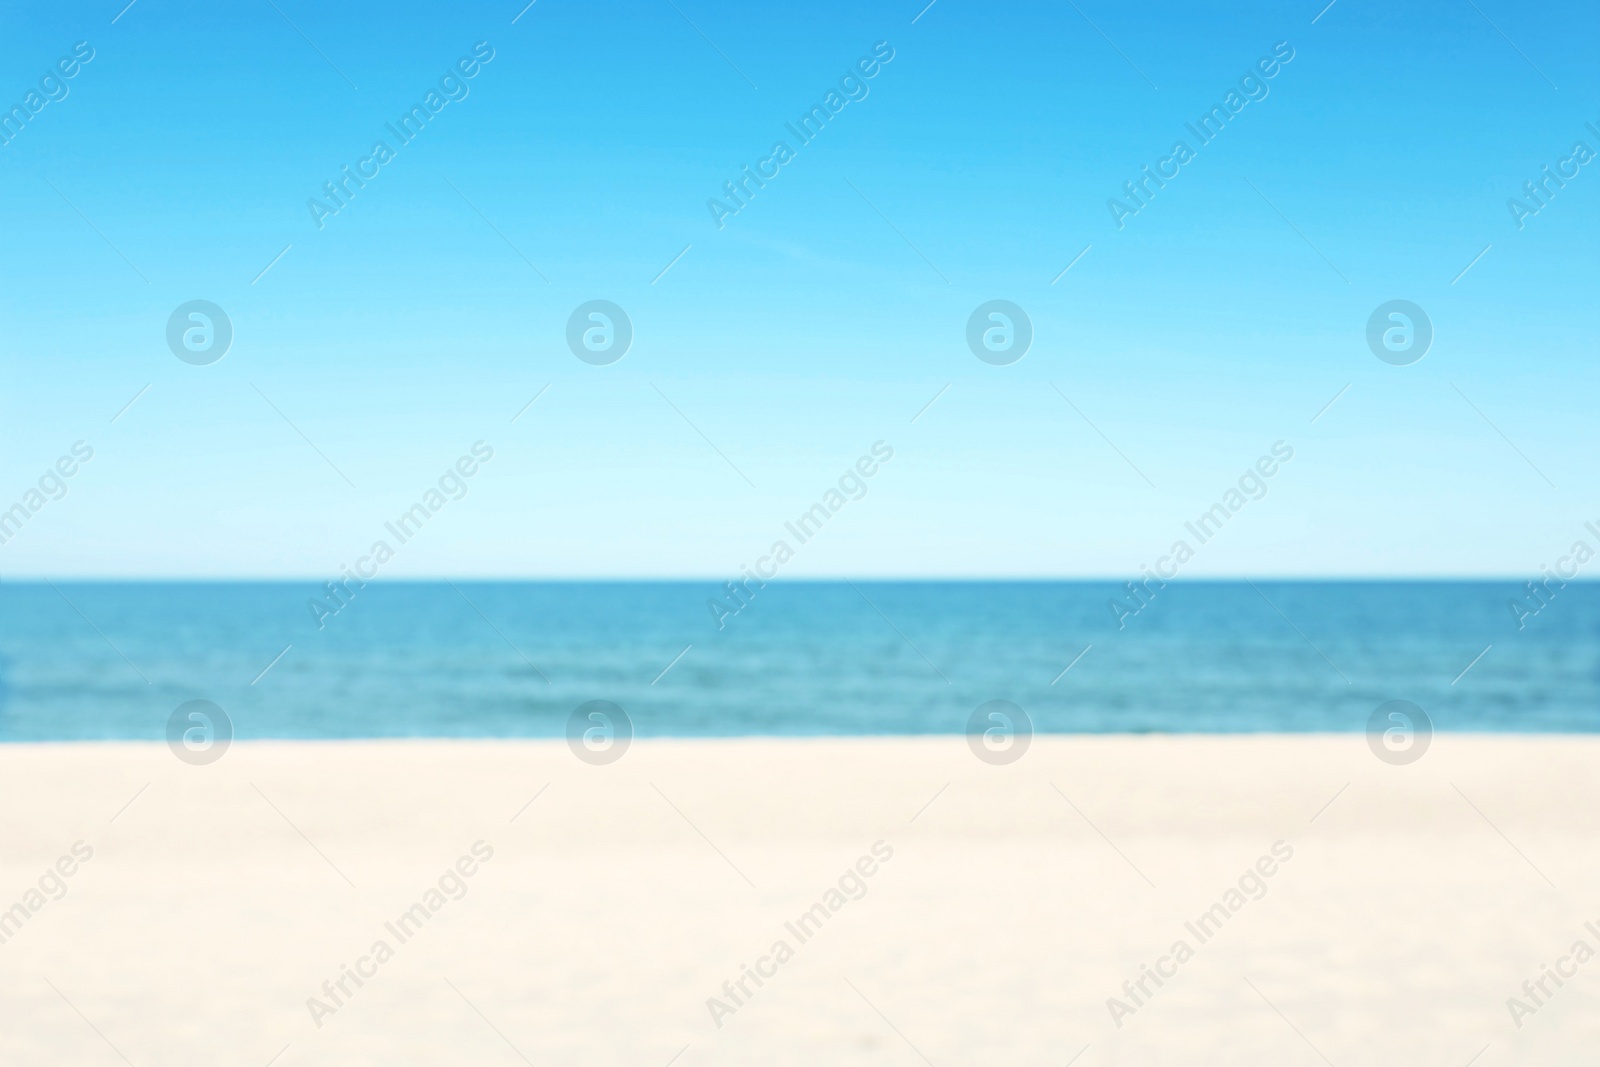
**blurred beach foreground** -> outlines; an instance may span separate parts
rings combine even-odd
[[[962,737],[637,741],[615,764],[588,766],[561,741],[239,742],[209,767],[183,764],[163,744],[33,744],[0,746],[0,1064],[146,1067],[571,1063],[692,1067],[709,1064],[1406,1065],[1595,1064],[1600,1040],[1600,964],[1577,946],[1600,950],[1600,738],[1438,735],[1419,763],[1391,767],[1352,736],[1042,736],[1011,766],[981,763]]]

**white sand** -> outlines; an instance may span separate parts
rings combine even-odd
[[[0,951],[0,1065],[255,1066],[300,1066],[569,1063],[657,1066],[717,1064],[1067,1064],[1114,1064],[1433,1065],[1485,1067],[1600,1063],[1600,960],[1592,961],[1517,1029],[1505,1001],[1561,957],[1600,915],[1600,739],[1440,737],[1420,764],[1391,768],[1355,737],[1039,739],[1020,763],[999,769],[976,761],[961,739],[641,742],[610,768],[583,765],[560,743],[239,743],[212,767],[185,766],[160,745],[0,746],[0,909],[11,907],[79,839],[95,853]],[[384,929],[480,839],[495,854],[406,944]],[[880,840],[894,856],[805,944],[784,929]],[[1281,839],[1294,853],[1206,945],[1185,930]],[[1106,1001],[1183,937],[1196,955],[1117,1029]],[[306,1001],[383,937],[395,954],[318,1029]],[[795,953],[718,1029],[706,1002],[782,937]]]

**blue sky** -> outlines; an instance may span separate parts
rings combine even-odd
[[[328,576],[359,555],[479,439],[496,455],[384,572],[396,576],[734,576],[880,439],[896,454],[785,574],[1134,576],[1281,439],[1296,455],[1183,573],[1187,575],[1531,575],[1600,520],[1595,393],[1600,163],[1587,164],[1519,230],[1506,203],[1581,141],[1600,153],[1595,6],[1458,0],[1403,5],[1244,3],[1213,12],[1175,4],[817,4],[782,10],[715,2],[565,3],[434,5],[136,1],[9,10],[0,39],[0,103],[15,105],[82,40],[95,54],[0,152],[0,189],[12,206],[0,252],[0,510],[14,504],[79,439],[95,454],[0,550],[0,576]],[[716,226],[706,205],[880,42],[894,57],[737,215]],[[495,57],[320,230],[306,204],[482,41]],[[978,361],[964,341],[968,315],[992,298],[1018,303],[1034,324],[1032,349],[1009,367]],[[219,304],[234,324],[231,350],[208,367],[180,362],[164,340],[169,314],[195,298]],[[1367,317],[1391,298],[1423,306],[1436,334],[1420,363],[1391,367],[1366,347]],[[593,298],[625,308],[635,339],[621,362],[593,367],[566,348],[567,316]],[[1203,148],[1186,129],[1282,41],[1294,58]],[[1182,138],[1196,156],[1120,230],[1106,203]]]

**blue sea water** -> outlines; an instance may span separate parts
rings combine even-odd
[[[1120,626],[1107,601],[1130,602],[1120,582],[778,582],[768,585],[719,629],[706,600],[724,592],[716,582],[373,582],[320,627],[306,601],[322,592],[314,583],[0,583],[0,740],[160,739],[177,704],[205,698],[228,711],[238,738],[561,737],[571,710],[587,700],[610,700],[629,712],[637,736],[828,735],[960,733],[976,705],[998,697],[1023,706],[1039,732],[1360,731],[1378,703],[1402,697],[1424,707],[1439,729],[1513,732],[1600,731],[1600,585],[1570,583],[1520,625],[1508,602],[1526,596],[1521,582],[1183,582],[1170,584]]]

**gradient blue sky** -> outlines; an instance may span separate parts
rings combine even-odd
[[[774,7],[703,0],[603,3],[488,4],[193,2],[114,2],[13,5],[0,32],[0,98],[9,108],[82,39],[97,55],[0,154],[0,187],[10,208],[0,249],[0,509],[82,438],[96,457],[0,551],[0,576],[328,576],[361,554],[475,440],[492,443],[497,458],[394,559],[385,576],[728,576],[755,559],[877,439],[896,456],[794,561],[786,575],[1129,575],[1158,556],[1277,439],[1297,455],[1187,568],[1185,575],[1529,575],[1560,555],[1600,513],[1595,401],[1600,162],[1590,164],[1519,232],[1505,202],[1580,140],[1600,152],[1596,5],[1454,0],[1234,4],[970,3],[859,3]],[[1253,102],[1120,232],[1105,204],[1281,40],[1296,54]],[[482,39],[496,58],[321,231],[305,204]],[[881,40],[896,58],[720,232],[705,204]],[[1437,332],[1428,357],[1408,368],[1380,363],[1363,340],[1368,314],[1394,297],[1423,305]],[[637,333],[626,359],[605,368],[579,362],[563,341],[568,313],[595,297],[624,306]],[[1009,368],[980,363],[963,341],[970,311],[995,297],[1021,304],[1035,325],[1033,350]],[[167,351],[164,324],[177,304],[200,297],[229,311],[236,339],[221,363],[190,367]]]

